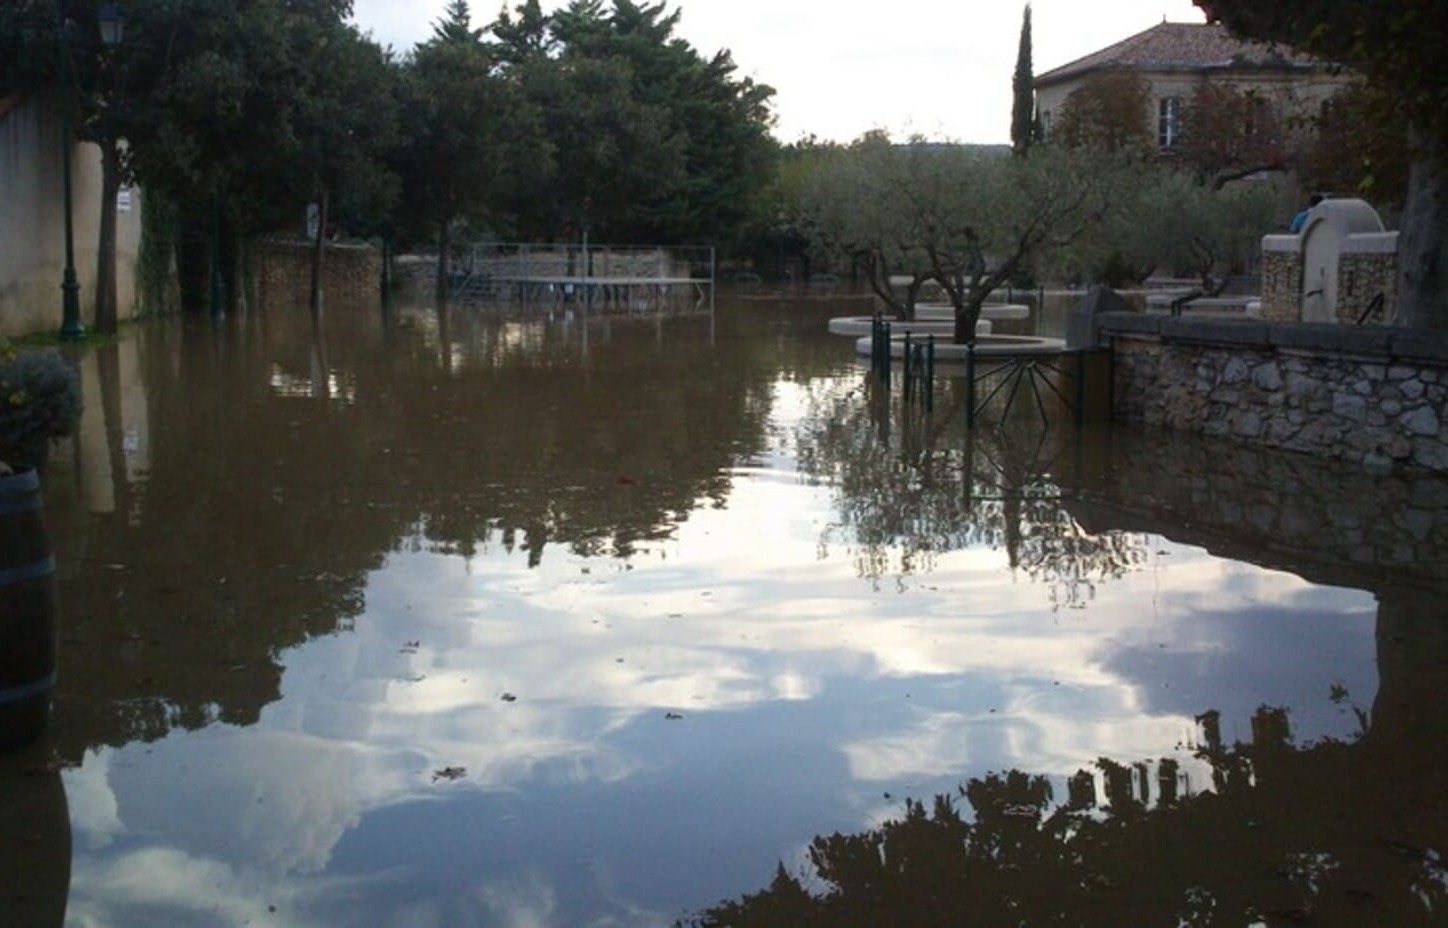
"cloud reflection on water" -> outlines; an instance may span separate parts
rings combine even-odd
[[[852,475],[798,469],[807,427],[860,381],[835,369],[797,383],[775,376],[761,438],[727,470],[680,476],[638,450],[628,484],[595,485],[614,462],[549,461],[568,482],[564,502],[537,503],[527,467],[484,474],[459,499],[435,488],[398,498],[436,507],[400,515],[391,550],[362,550],[354,615],[273,646],[280,687],[251,726],[214,725],[92,750],[68,777],[78,841],[74,913],[97,924],[263,923],[276,903],[283,924],[500,924],[651,923],[759,882],[760,870],[814,832],[867,825],[894,806],[881,796],[948,790],[967,772],[1017,767],[1061,778],[1100,755],[1131,759],[1186,751],[1205,708],[1221,708],[1225,727],[1244,726],[1262,701],[1293,705],[1304,738],[1348,734],[1352,718],[1313,709],[1336,682],[1367,699],[1374,689],[1373,597],[1224,559],[1146,532],[1127,539],[1143,556],[1117,563],[1118,549],[1091,549],[1090,593],[1074,600],[1072,556],[1092,533],[1011,537],[1005,503],[962,504],[958,485],[936,484],[939,521],[856,505],[876,482],[867,467]],[[289,445],[288,465],[270,478],[331,489],[334,472]],[[463,421],[477,385],[435,382],[443,422]],[[553,520],[544,551],[519,542],[540,512]],[[164,569],[135,562],[129,594],[139,599]],[[267,589],[246,605],[286,615],[292,601]],[[475,477],[471,448],[437,470]],[[327,497],[335,509],[369,505],[363,489]],[[1045,498],[1026,514],[1059,517],[1060,502]],[[598,507],[576,526],[567,524],[579,499]],[[286,572],[313,572],[301,544]],[[375,402],[368,377],[357,377],[359,405]],[[919,487],[918,471],[900,470],[900,487]],[[900,458],[881,454],[871,466],[894,468]]]

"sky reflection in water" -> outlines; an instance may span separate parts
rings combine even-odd
[[[109,440],[112,511],[94,505],[92,443],[48,492],[67,628],[55,734],[75,839],[67,922],[76,925],[656,925],[766,884],[777,860],[794,861],[816,833],[861,831],[901,812],[901,799],[949,791],[966,778],[1015,767],[1061,781],[1095,759],[1179,758],[1195,790],[1210,788],[1210,774],[1193,755],[1202,711],[1220,710],[1224,739],[1246,740],[1259,705],[1288,707],[1297,741],[1352,737],[1377,688],[1374,595],[1207,553],[1133,525],[1118,529],[1134,561],[1062,594],[1061,580],[1012,569],[999,538],[925,551],[902,570],[909,541],[847,516],[848,464],[819,437],[820,420],[864,382],[845,341],[821,335],[826,310],[725,303],[718,319],[498,328],[454,314],[442,332],[428,312],[406,311],[389,327],[332,318],[322,339],[278,318],[231,323],[199,385],[182,372],[208,336],[165,325],[122,346],[118,368],[127,399],[87,405]],[[961,452],[958,419],[937,438],[941,461]],[[263,643],[227,656],[237,622]],[[146,553],[164,535],[180,563]],[[282,497],[275,523],[265,500]]]

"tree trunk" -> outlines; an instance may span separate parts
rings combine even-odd
[[[116,269],[117,231],[117,201],[120,184],[120,153],[115,139],[103,139],[98,143],[101,151],[102,174],[101,209],[97,253],[96,292],[93,331],[107,335],[115,335],[118,325],[118,307]]]
[[[1431,133],[1417,140],[1416,156],[1410,167],[1408,190],[1398,243],[1397,324],[1413,328],[1448,332],[1448,143],[1440,133]]]
[[[319,199],[317,234],[312,256],[309,306],[314,318],[319,318],[322,312],[323,306],[322,271],[325,254],[329,201],[328,191],[323,190]]]
[[[451,242],[450,235],[450,224],[447,220],[440,224],[438,235],[438,259],[435,282],[435,301],[438,306],[446,306],[448,300],[449,266]]]
[[[952,293],[952,300],[955,309],[953,339],[956,344],[973,344],[976,340],[976,329],[984,300],[990,291],[986,290],[982,292],[978,287],[972,286],[962,294]]]

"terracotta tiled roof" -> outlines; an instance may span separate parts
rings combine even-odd
[[[1163,22],[1120,42],[1037,76],[1036,86],[1047,85],[1099,70],[1118,68],[1165,70],[1201,70],[1237,67],[1283,69],[1309,69],[1317,64],[1315,60],[1285,47],[1237,39],[1219,24],[1200,24]]]

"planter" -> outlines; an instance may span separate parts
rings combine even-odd
[[[33,470],[0,477],[0,750],[17,747],[36,738],[47,725],[56,674],[57,633],[53,559],[44,527],[39,477]]]

